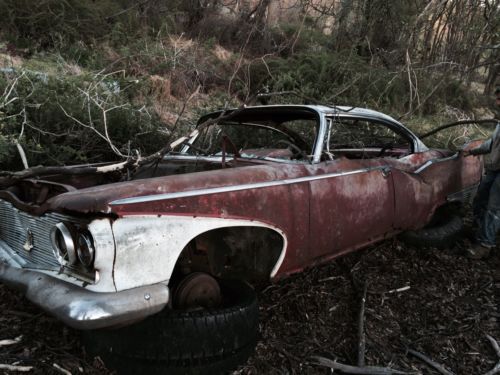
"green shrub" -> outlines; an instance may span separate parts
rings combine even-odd
[[[1,128],[0,147],[0,162],[3,168],[20,168],[20,159],[15,150],[13,141],[18,138],[23,127],[23,110],[27,114],[23,134],[19,141],[26,152],[30,165],[54,165],[82,163],[117,159],[107,142],[95,132],[104,133],[103,110],[86,96],[86,92],[106,110],[118,106],[106,113],[107,124],[110,137],[116,147],[126,154],[134,148],[145,154],[158,150],[167,142],[167,137],[158,131],[161,123],[153,111],[147,111],[147,107],[131,104],[127,91],[122,91],[120,87],[134,87],[124,79],[119,80],[112,76],[104,78],[89,75],[69,77],[61,79],[52,76],[42,79],[32,74],[26,73],[18,81],[12,93],[18,98],[2,110],[4,114],[0,121]],[[14,77],[0,80],[0,92],[4,92],[6,85],[12,85]],[[87,126],[83,126],[70,117],[73,117]]]

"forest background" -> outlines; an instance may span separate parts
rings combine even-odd
[[[420,134],[446,121],[493,117],[494,102],[492,93],[498,80],[500,60],[500,0],[186,0],[101,0],[0,0],[0,169],[22,170],[21,154],[26,154],[27,165],[59,165],[116,160],[117,152],[110,147],[109,138],[121,154],[154,152],[194,125],[199,114],[219,108],[250,104],[257,93],[289,92],[267,98],[268,103],[318,103],[367,107],[391,114]],[[432,141],[446,147],[457,147],[470,139],[488,135],[486,129],[470,125],[445,131]]]

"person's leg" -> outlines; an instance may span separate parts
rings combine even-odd
[[[500,228],[500,172],[493,172],[488,180],[493,177],[489,190],[488,201],[486,208],[483,213],[479,218],[478,227],[476,234],[477,243],[478,242],[486,246],[494,247],[496,243],[496,236],[497,232]]]
[[[473,204],[473,208],[474,224],[479,227],[481,222],[487,209],[489,199],[490,191],[492,185],[495,180],[497,173],[495,172],[488,171],[483,177],[474,198]]]

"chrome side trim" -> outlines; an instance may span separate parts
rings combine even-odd
[[[0,263],[0,281],[10,286],[23,291],[28,299],[57,318],[73,328],[86,330],[130,324],[161,311],[169,301],[169,291],[168,286],[162,283],[116,292],[99,293],[86,290],[81,287],[62,281],[43,273],[19,268]]]
[[[295,184],[299,183],[326,179],[363,173],[369,172],[375,170],[386,170],[388,166],[378,166],[376,167],[366,168],[345,172],[330,173],[317,176],[311,176],[279,180],[248,184],[210,188],[187,191],[168,193],[120,199],[110,202],[109,205],[121,205],[141,203],[170,199],[182,198],[203,195],[215,194],[270,187]]]
[[[416,170],[413,173],[417,174],[420,173],[432,165],[435,164],[452,160],[456,159],[460,156],[458,152],[448,157],[442,158],[436,158],[429,160]]]

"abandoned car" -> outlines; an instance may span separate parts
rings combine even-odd
[[[199,368],[217,373],[238,363],[252,351],[256,340],[258,308],[252,286],[274,281],[404,231],[417,231],[432,221],[435,214],[466,199],[480,181],[482,170],[480,157],[463,157],[462,153],[428,148],[416,135],[391,117],[368,109],[311,105],[275,105],[250,107],[208,114],[200,119],[196,131],[172,144],[173,149],[158,162],[145,165],[125,175],[110,168],[98,168],[96,173],[60,174],[19,180],[0,191],[0,281],[24,290],[28,299],[72,327],[85,330],[84,339],[90,352],[107,353],[104,358],[124,372],[133,372],[137,363],[153,372],[167,367],[175,369]]]

